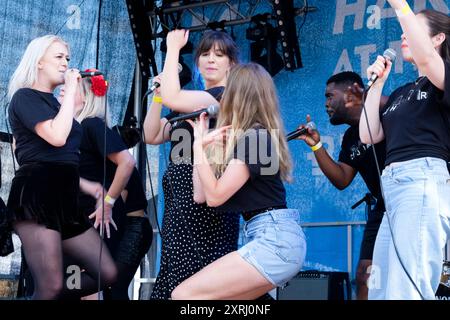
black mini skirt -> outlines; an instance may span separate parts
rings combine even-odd
[[[8,219],[11,225],[16,221],[33,220],[40,224],[44,225],[48,228],[60,232],[63,240],[71,238],[81,234],[91,227],[87,217],[79,213],[78,206],[79,180],[79,175],[78,166],[60,163],[40,163],[25,164],[21,166],[13,179],[7,205],[8,209]]]

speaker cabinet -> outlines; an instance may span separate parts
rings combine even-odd
[[[311,271],[304,271],[299,273],[284,286],[277,289],[277,299],[280,300],[351,300],[351,285],[350,285],[348,272],[333,272]]]

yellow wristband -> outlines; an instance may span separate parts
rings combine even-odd
[[[114,204],[116,200],[117,199],[110,197],[112,196],[106,195],[104,201],[112,206],[114,206]]]
[[[406,16],[414,12],[412,10],[406,1],[405,2],[404,6],[400,9],[396,10],[395,11],[398,17],[401,17]]]
[[[311,145],[311,150],[314,152],[321,148],[322,146],[322,144],[320,140],[316,145],[312,146]]]
[[[162,101],[162,97],[154,95],[152,101],[156,103],[162,103],[163,99]]]

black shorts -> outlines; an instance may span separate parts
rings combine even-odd
[[[377,234],[385,211],[379,210],[374,210],[369,213],[362,240],[361,245],[360,251],[360,255],[359,260],[372,260],[374,247]]]
[[[79,177],[78,166],[69,164],[53,163],[34,163],[22,165],[18,170],[12,181],[7,207],[8,207],[8,220],[12,225],[15,221],[34,220],[39,224],[45,225],[47,228],[60,232],[63,240],[71,238],[81,234],[88,230],[91,226],[87,218],[80,214],[78,210]]]

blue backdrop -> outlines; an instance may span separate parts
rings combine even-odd
[[[415,70],[409,63],[405,63],[401,57],[400,42],[401,30],[394,12],[384,0],[310,0],[308,5],[318,7],[317,11],[308,13],[304,24],[299,34],[299,39],[304,67],[293,72],[283,71],[274,76],[274,80],[278,90],[283,118],[287,132],[294,130],[300,123],[304,123],[306,115],[310,114],[313,120],[317,125],[325,146],[334,159],[338,158],[342,138],[347,126],[332,126],[325,111],[325,99],[324,94],[326,81],[332,74],[342,71],[356,71],[366,80],[365,71],[370,63],[388,47],[396,49],[397,55],[393,71],[385,89],[386,96],[401,84],[417,77]],[[300,210],[302,223],[317,222],[352,222],[365,220],[365,211],[363,205],[353,211],[349,208],[368,192],[363,181],[358,175],[350,186],[343,191],[337,190],[321,172],[310,149],[301,141],[291,141],[289,145],[295,165],[294,174],[294,183],[286,185],[289,206]],[[305,267],[327,271],[335,270],[348,271],[347,260],[347,227],[306,228],[308,248]],[[449,0],[416,0],[408,2],[415,12],[429,7],[449,14]],[[247,25],[227,29],[235,37],[241,52],[241,58],[244,62],[249,60],[249,41],[244,38]],[[354,273],[358,259],[363,227],[352,227],[352,275]],[[190,39],[194,44],[198,43],[201,33],[191,33]],[[160,178],[165,166],[164,154],[160,152]],[[271,7],[260,6],[257,13],[271,12]],[[304,17],[296,17],[297,27],[303,22]],[[225,9],[221,17],[228,18],[229,12]],[[191,56],[185,56],[186,61],[192,66]],[[296,7],[303,6],[303,1],[295,1]],[[186,27],[191,21],[184,21]]]
[[[320,130],[325,146],[333,157],[337,158],[343,133],[347,126],[330,126],[325,110],[324,88],[327,78],[338,71],[352,70],[364,76],[367,65],[388,47],[394,48],[399,53],[401,31],[393,12],[384,0],[310,0],[308,5],[318,7],[317,11],[308,13],[306,20],[299,34],[299,39],[304,67],[293,72],[282,71],[274,77],[278,90],[286,131],[290,131],[305,121],[306,114],[310,114]],[[134,45],[124,0],[106,0],[102,2],[100,33],[100,44],[97,48],[97,24],[99,12],[99,1],[87,0],[54,0],[50,1],[36,0],[2,0],[0,11],[0,53],[2,69],[0,76],[0,97],[6,92],[8,80],[16,67],[29,41],[38,36],[57,32],[70,43],[72,51],[72,65],[81,69],[94,66],[98,48],[99,56],[99,68],[105,72],[111,85],[108,98],[111,105],[114,124],[120,122],[123,118],[131,87],[135,57]],[[351,211],[350,206],[365,195],[367,191],[359,176],[344,192],[336,190],[321,173],[309,148],[302,141],[293,141],[289,144],[295,164],[294,182],[287,186],[289,206],[300,209],[303,222],[359,221],[365,219],[363,207]],[[305,267],[326,270],[347,270],[347,259],[346,228],[327,228],[307,229],[308,251]],[[413,67],[404,63],[399,54],[384,94],[388,94],[397,86],[416,77]],[[449,14],[449,0],[417,0],[408,1],[415,12],[427,7]],[[241,50],[242,61],[249,61],[248,42],[245,38],[246,25],[235,27],[232,31]],[[362,228],[356,226],[353,230],[353,270],[358,259]],[[0,131],[6,132],[4,112],[0,113]],[[165,166],[164,153],[160,151],[160,179]],[[261,6],[258,12],[272,12],[271,6]],[[190,37],[195,45],[201,35],[196,33]],[[218,14],[227,19],[231,13],[227,10]],[[157,50],[157,56],[160,66],[162,61],[161,53]],[[296,17],[298,27],[305,17]],[[186,56],[186,62],[192,66],[192,57]],[[300,7],[304,1],[297,0],[296,7]],[[79,13],[69,18],[74,9]],[[4,99],[0,105],[6,106]],[[233,5],[239,1],[230,1]],[[152,159],[158,161],[158,155]]]

